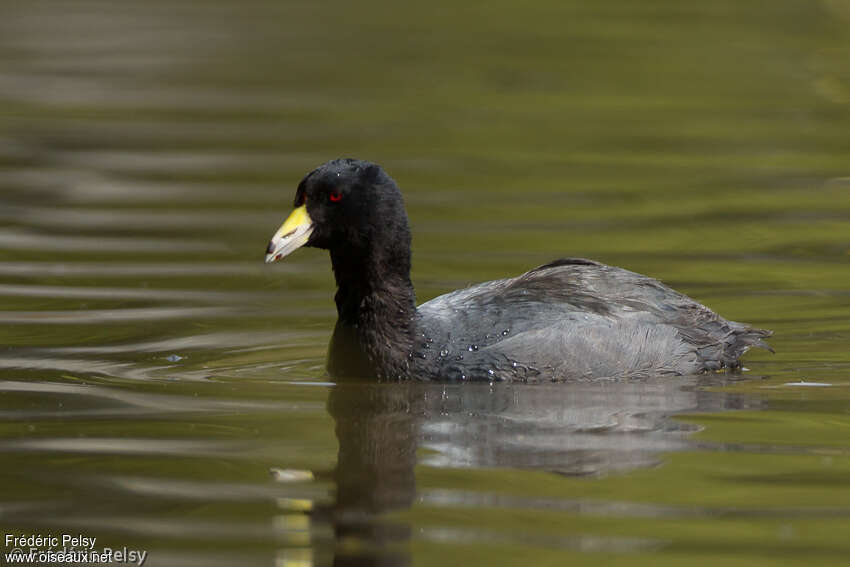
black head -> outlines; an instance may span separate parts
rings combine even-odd
[[[295,209],[271,240],[267,251],[266,262],[277,261],[301,246],[317,247],[330,250],[334,258],[343,254],[351,260],[362,261],[365,257],[385,261],[387,256],[396,256],[402,248],[409,256],[410,234],[402,197],[397,185],[378,165],[364,161],[351,159],[338,159],[327,162],[306,175],[298,185],[294,201]]]
[[[410,232],[401,194],[395,182],[376,164],[352,159],[341,159],[327,162],[305,176],[298,186],[294,202],[295,209],[273,237],[267,250],[266,262],[276,261],[302,246],[329,249],[338,289],[335,298],[339,318],[331,357],[341,359],[330,366],[338,369],[351,364],[350,352],[361,353],[363,367],[380,376],[397,377],[405,374],[412,345],[416,297],[410,280]],[[340,346],[341,337],[353,336],[352,351]]]

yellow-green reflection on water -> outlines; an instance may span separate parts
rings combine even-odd
[[[149,549],[148,565],[442,564],[738,564],[847,563],[850,479],[850,322],[850,40],[850,5],[845,0],[753,2],[477,2],[457,3],[171,2],[117,3],[100,0],[0,2],[0,346],[0,523],[7,533],[83,532],[107,546]],[[743,375],[656,380],[630,384],[502,385],[328,384],[322,365],[334,319],[332,278],[325,253],[306,249],[276,266],[262,266],[264,244],[288,211],[295,186],[306,170],[339,155],[361,157],[382,163],[403,189],[414,231],[414,279],[420,301],[470,283],[512,275],[562,256],[586,256],[654,276],[734,319],[773,329],[775,354],[752,352]]]

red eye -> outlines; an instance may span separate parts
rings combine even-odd
[[[342,195],[341,192],[337,191],[333,191],[329,194],[329,198],[331,202],[338,202],[342,199]]]

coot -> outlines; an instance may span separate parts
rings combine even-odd
[[[704,306],[649,277],[586,259],[565,257],[515,277],[487,282],[440,296],[417,307],[410,277],[411,235],[399,186],[379,165],[360,160],[340,159],[325,163],[305,176],[298,186],[294,201],[295,209],[271,239],[267,249],[266,262],[277,261],[303,245],[329,250],[338,290],[335,297],[338,319],[329,350],[329,370],[333,376],[356,375],[392,379],[526,381],[640,377],[654,374],[681,375],[739,367],[741,355],[753,346],[770,349],[763,341],[771,332],[726,320]]]

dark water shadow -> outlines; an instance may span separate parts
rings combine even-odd
[[[314,526],[330,527],[334,535],[334,565],[408,565],[412,561],[406,548],[411,536],[411,525],[386,519],[386,513],[410,508],[416,498],[426,497],[417,491],[415,472],[416,465],[453,468],[511,468],[544,470],[563,475],[595,476],[617,473],[658,464],[662,453],[694,447],[686,437],[695,427],[669,419],[674,413],[758,408],[760,402],[728,393],[703,391],[702,387],[722,379],[715,377],[663,378],[634,381],[595,381],[537,385],[515,384],[458,384],[341,382],[331,389],[327,408],[334,421],[339,445],[338,464],[331,474],[337,490],[334,503],[314,509]],[[478,494],[474,506],[485,505]]]

